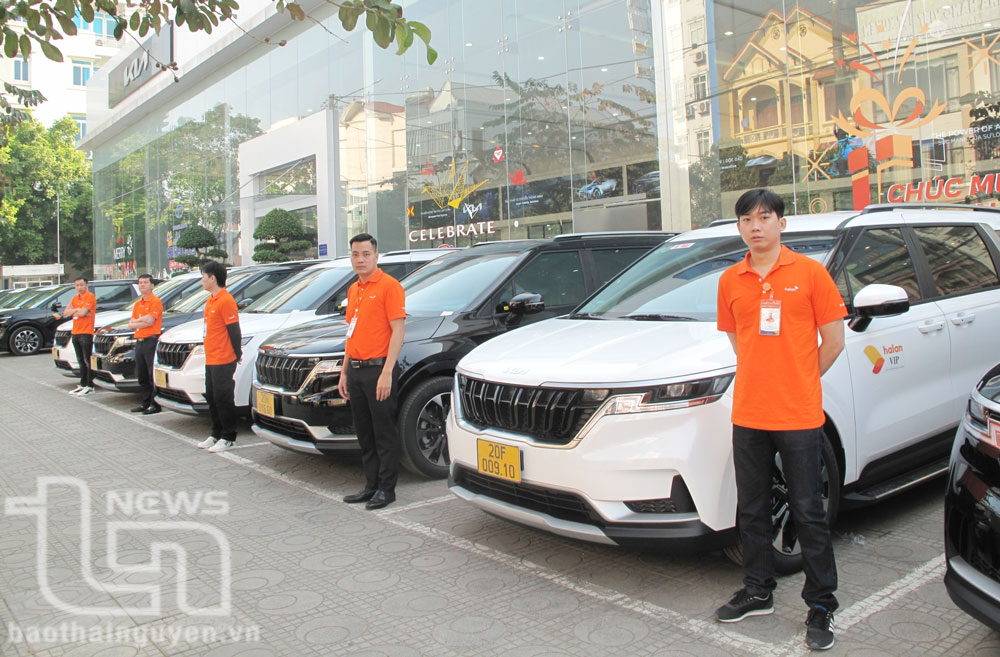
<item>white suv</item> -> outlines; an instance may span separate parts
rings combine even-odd
[[[275,332],[344,311],[348,287],[356,279],[348,256],[314,265],[281,283],[240,312],[243,354],[234,373],[236,406],[248,414],[251,404],[251,382],[260,345]],[[196,319],[164,332],[158,343],[154,371],[157,401],[166,408],[185,414],[199,414],[208,412],[208,403],[205,397],[205,370],[203,340],[204,319]],[[401,278],[425,263],[447,253],[451,249],[426,249],[385,253],[379,257],[379,267],[396,278]]]
[[[504,334],[476,348],[459,363],[447,430],[451,460],[449,487],[458,496],[495,515],[555,533],[599,543],[687,550],[719,545],[739,560],[730,422],[735,358],[727,337],[716,329],[716,294],[719,275],[747,252],[733,221],[677,236],[638,261],[572,313]],[[783,243],[826,264],[849,309],[846,349],[823,379],[826,445],[823,473],[830,520],[840,505],[876,501],[946,471],[950,445],[970,387],[979,379],[983,362],[994,359],[1000,334],[1000,211],[981,207],[873,206],[865,211],[789,218]],[[799,565],[797,538],[785,501],[780,462],[776,462],[774,491],[776,567],[787,573]]]

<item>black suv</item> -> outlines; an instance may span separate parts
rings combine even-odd
[[[73,285],[62,285],[51,288],[49,292],[40,294],[21,308],[0,311],[0,350],[8,350],[14,355],[22,356],[34,354],[51,345],[58,325],[66,321],[60,314],[76,293]],[[113,280],[90,281],[88,289],[96,295],[98,312],[121,309],[138,297],[137,279],[119,279]]]
[[[122,392],[139,391],[139,387],[135,372],[135,352],[134,330],[128,327],[128,320],[122,320],[102,328],[95,334],[94,351],[92,362],[95,384],[103,388]],[[227,275],[227,289],[234,298],[240,309],[246,308],[255,300],[267,294],[270,290],[318,261],[314,260],[305,260],[283,263],[254,265],[229,268]],[[199,276],[196,291],[186,293],[173,305],[166,308],[162,318],[161,329],[163,333],[176,326],[203,317],[205,302],[210,294],[202,289]]]
[[[446,478],[449,464],[445,428],[455,367],[459,360],[477,345],[507,330],[569,312],[639,257],[675,234],[664,232],[565,235],[548,240],[529,240],[482,243],[434,260],[401,281],[406,293],[406,336],[399,359],[401,370],[399,400],[402,464],[413,472],[436,478]],[[274,334],[258,351],[252,399],[253,431],[280,447],[308,453],[333,454],[358,450],[349,403],[336,392],[344,353],[346,326],[342,318],[314,322]]]

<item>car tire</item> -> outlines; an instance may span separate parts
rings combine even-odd
[[[421,382],[407,395],[400,408],[399,417],[399,428],[402,442],[400,456],[403,467],[416,474],[433,479],[447,478],[450,462],[445,425],[451,402],[453,379],[446,376],[436,376]]]
[[[600,198],[603,196],[603,192],[601,188],[598,187],[593,190],[591,198],[594,199]]]
[[[790,509],[783,501],[787,494],[777,455],[772,483],[772,508],[783,510],[779,514],[772,516],[773,540],[774,549],[773,564],[777,575],[790,575],[802,570],[801,552]],[[831,527],[838,514],[841,488],[841,482],[839,468],[833,448],[824,433],[822,453],[821,476],[823,483],[823,496],[827,514],[827,521]],[[743,566],[743,549],[741,543],[723,549],[726,556],[738,565]]]
[[[8,349],[12,355],[23,356],[33,355],[41,350],[44,341],[41,331],[34,326],[28,325],[13,328],[8,339]]]

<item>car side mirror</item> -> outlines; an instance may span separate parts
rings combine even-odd
[[[60,310],[60,304],[56,301],[54,301],[51,305],[51,310],[54,312],[59,312]]]
[[[249,306],[255,300],[252,298],[245,298],[240,301],[237,304],[238,309],[242,310]]]
[[[904,289],[898,286],[881,284],[870,284],[858,292],[854,299],[854,304],[855,317],[849,321],[849,327],[856,332],[862,332],[869,326],[873,318],[901,315],[909,310],[909,304],[908,295]]]
[[[545,309],[545,305],[540,294],[533,293],[522,293],[512,298],[510,302],[500,304],[497,308],[497,313],[503,313],[508,312],[514,315],[521,315],[537,313]]]

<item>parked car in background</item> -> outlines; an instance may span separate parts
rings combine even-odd
[[[960,608],[995,630],[1000,631],[1000,363],[990,369],[973,388],[953,443],[945,499],[945,548],[946,564],[945,585],[950,597]]]
[[[603,180],[591,182],[581,187],[578,191],[578,196],[583,199],[589,200],[603,197],[612,194],[617,188],[618,181],[612,178],[608,178]]]
[[[660,172],[657,170],[642,175],[632,182],[631,189],[632,193],[645,193],[651,197],[660,196]]]
[[[71,341],[72,319],[59,325],[55,334],[52,354],[55,366],[65,376],[75,378],[79,376],[79,364]],[[173,277],[154,286],[154,293],[162,300],[165,310],[169,311],[171,306],[197,290],[201,290],[201,274],[196,272]],[[95,316],[95,353],[103,345],[101,341],[101,330],[123,320],[126,324],[131,317],[133,307],[138,298],[121,310],[98,312]],[[100,385],[99,380],[94,383]]]
[[[451,457],[450,490],[491,514],[558,534],[594,542],[638,548],[693,550],[719,545],[737,562],[743,557],[735,533],[736,507],[730,424],[735,357],[728,339],[715,328],[718,277],[748,251],[733,223],[687,232],[649,253],[570,315],[530,326],[484,343],[458,364],[448,436]],[[1000,332],[1000,212],[991,208],[872,206],[865,211],[788,218],[783,243],[826,264],[848,308],[845,350],[823,378],[826,444],[823,453],[823,494],[831,521],[841,505],[877,502],[945,472],[958,417],[985,358],[995,358]],[[786,500],[779,462],[775,464],[772,502],[774,563],[781,573],[796,570],[801,563],[797,535]]]
[[[415,473],[438,478],[446,477],[449,460],[444,428],[449,407],[455,364],[477,345],[515,327],[570,312],[581,301],[641,255],[669,237],[670,233],[641,232],[558,236],[548,240],[525,240],[482,243],[434,260],[401,282],[406,294],[406,334],[400,357],[399,419],[402,444],[401,462]],[[337,394],[347,326],[341,317],[308,324],[277,333],[262,344],[257,360],[253,399],[253,431],[282,448],[316,454],[335,454],[358,450],[350,405]]]
[[[91,366],[94,371],[94,384],[103,388],[121,391],[139,390],[134,371],[134,331],[127,326],[130,314],[96,332]],[[273,287],[316,261],[303,261],[276,265],[256,265],[235,267],[228,270],[227,287],[238,303],[244,307]],[[195,272],[198,281],[183,298],[178,300],[165,311],[161,323],[161,331],[165,331],[201,316],[209,294],[201,288],[201,272]]]
[[[0,305],[0,311],[19,308],[27,305],[30,301],[47,292],[57,288],[58,286],[52,285],[18,289],[5,291],[10,293],[2,301]]]
[[[298,325],[320,317],[343,313],[348,288],[355,278],[349,258],[344,257],[317,264],[287,280],[240,311],[240,325],[243,343],[243,356],[234,374],[236,404],[245,413],[249,412],[252,379],[258,346],[280,328]],[[209,404],[205,398],[203,335],[203,320],[200,316],[163,334],[157,348],[154,377],[157,388],[156,399],[164,408],[187,414],[207,413]],[[402,278],[421,265],[448,252],[440,249],[389,252],[380,256],[379,264],[388,274]]]
[[[45,349],[53,343],[56,328],[66,320],[60,314],[68,302],[76,293],[72,285],[62,285],[50,289],[35,297],[28,303],[20,308],[0,312],[0,348],[18,356],[31,355]],[[88,288],[96,295],[98,311],[120,309],[138,297],[137,279],[91,281]]]

